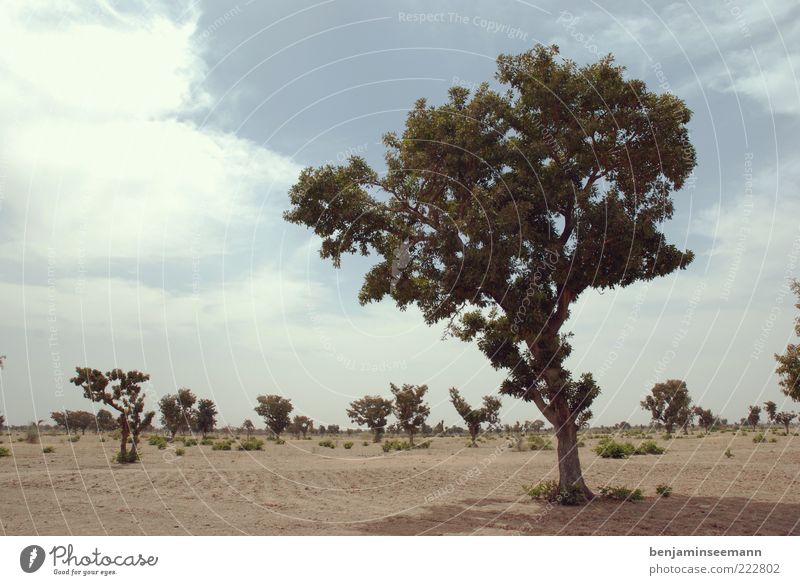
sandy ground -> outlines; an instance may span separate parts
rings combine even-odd
[[[144,444],[142,464],[123,466],[108,463],[117,445],[89,433],[73,444],[62,435],[42,437],[43,444],[55,447],[55,453],[43,454],[41,447],[3,438],[2,446],[13,449],[13,456],[0,459],[0,531],[6,535],[181,534],[628,534],[800,534],[800,436],[777,437],[777,443],[753,444],[752,435],[714,434],[708,437],[657,442],[669,450],[662,456],[636,456],[626,460],[599,459],[591,449],[598,440],[587,440],[580,453],[586,479],[593,488],[608,484],[642,487],[647,497],[642,503],[624,503],[598,499],[583,507],[556,507],[533,501],[522,492],[522,485],[555,476],[556,457],[553,451],[516,452],[500,438],[484,441],[478,449],[467,449],[465,439],[437,438],[430,449],[384,454],[378,445],[363,446],[359,437],[350,451],[342,448],[344,437],[335,450],[317,446],[318,440],[290,440],[284,445],[266,444],[264,452],[212,451],[210,446],[188,447],[183,458]],[[674,487],[670,498],[657,498],[654,488],[661,483]],[[723,456],[729,447],[734,457]]]

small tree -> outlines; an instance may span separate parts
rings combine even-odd
[[[255,407],[255,412],[263,418],[269,430],[278,438],[290,423],[290,413],[294,410],[290,400],[277,395],[257,396],[258,406]]]
[[[118,426],[118,422],[108,410],[104,409],[99,409],[95,418],[98,431],[103,432],[109,432],[115,430]]]
[[[5,418],[1,413],[0,415],[0,430],[2,430],[5,424]]]
[[[51,413],[51,417],[57,425],[63,428],[67,432],[80,430],[81,434],[85,434],[86,429],[94,424],[95,420],[93,413],[85,411],[74,411],[66,410],[62,412],[58,411]]]
[[[242,426],[242,430],[246,433],[246,437],[249,439],[251,434],[254,430],[255,429],[254,425],[250,419],[245,419],[243,422]]]
[[[483,423],[491,425],[497,424],[499,420],[499,413],[501,406],[501,402],[497,397],[489,396],[483,396],[483,405],[481,408],[473,409],[460,394],[457,388],[451,388],[449,392],[451,401],[456,410],[465,422],[471,438],[471,447],[478,447],[476,440],[478,434]]]
[[[532,421],[531,427],[534,433],[540,433],[545,426],[545,422],[539,419]]]
[[[196,397],[190,389],[186,388],[180,388],[176,394],[165,394],[159,401],[159,407],[161,414],[161,423],[166,430],[170,433],[172,441],[179,432],[187,432],[194,426],[196,412],[192,409],[196,401]]]
[[[756,405],[749,406],[749,410],[747,418],[745,419],[748,424],[755,430],[760,421],[761,407]]]
[[[83,390],[85,397],[95,402],[101,402],[119,413],[118,421],[121,431],[120,451],[117,457],[118,463],[128,463],[138,460],[138,444],[141,431],[150,425],[155,414],[153,411],[144,412],[144,403],[145,395],[142,391],[141,385],[150,379],[150,375],[134,370],[126,372],[120,369],[114,369],[104,374],[98,370],[85,367],[77,367],[75,376],[69,381]],[[132,439],[131,452],[127,450],[128,438]]]
[[[296,436],[305,439],[308,433],[313,431],[313,420],[306,416],[302,415],[297,415],[293,418],[291,426],[292,430]]]
[[[63,428],[65,432],[69,432],[69,417],[68,415],[69,411],[55,411],[51,413],[51,419],[55,422],[57,426]]]
[[[347,414],[351,421],[358,425],[366,425],[373,433],[373,441],[377,443],[380,441],[385,429],[387,422],[387,418],[392,412],[392,401],[378,396],[365,396],[364,398],[351,402],[350,406],[347,410]]]
[[[783,355],[775,354],[775,358],[778,363],[776,371],[779,376],[779,384],[784,394],[796,401],[800,401],[800,345],[796,344],[788,344]],[[798,302],[794,306],[800,310],[800,281],[794,279],[789,286],[798,298]],[[800,315],[795,320],[795,335],[800,336]]]
[[[694,415],[696,415],[698,420],[698,424],[707,434],[717,423],[717,418],[710,409],[704,409],[697,405],[693,410]]]
[[[662,383],[655,384],[650,393],[640,404],[642,408],[650,412],[654,422],[664,423],[667,433],[671,434],[675,426],[683,428],[686,433],[686,428],[691,421],[693,415],[691,406],[691,402],[685,382],[681,380],[668,380]]]
[[[767,401],[765,404],[765,411],[770,421],[770,422],[783,425],[786,433],[789,434],[789,426],[792,420],[797,417],[797,414],[790,412],[778,412],[775,402],[771,401]]]
[[[404,384],[401,388],[390,383],[390,389],[394,396],[393,412],[400,426],[409,436],[409,442],[413,445],[413,438],[425,422],[430,412],[428,405],[424,403],[424,397],[428,389],[427,385],[421,385],[417,386],[409,384]]]
[[[194,421],[195,429],[202,434],[202,437],[205,438],[207,434],[213,432],[216,422],[217,409],[212,399],[202,399],[198,401],[198,406],[196,411],[194,414]]]

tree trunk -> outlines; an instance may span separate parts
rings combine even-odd
[[[373,443],[380,443],[383,432],[383,428],[379,427],[374,429],[374,432]]]
[[[784,424],[785,430],[787,437],[789,434],[789,422],[785,422]]]
[[[413,441],[414,435],[413,431],[409,431],[409,442],[412,447],[414,446],[414,442]]]
[[[121,439],[120,450],[118,456],[118,463],[127,463],[127,443],[129,435],[129,428],[127,424],[123,424],[121,427]]]
[[[568,420],[556,425],[557,451],[559,462],[559,489],[566,489],[572,486],[578,487],[583,493],[587,500],[591,500],[594,496],[593,492],[587,487],[582,476],[577,444],[577,427],[572,421]]]
[[[474,447],[477,448],[478,446],[476,439],[477,433],[478,431],[472,428],[470,428],[471,443],[470,447]]]

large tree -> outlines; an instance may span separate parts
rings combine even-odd
[[[778,413],[776,403],[773,401],[765,401],[765,411],[770,422],[783,425],[786,433],[789,434],[789,426],[792,420],[797,417],[797,413],[782,411]]]
[[[451,402],[458,413],[466,423],[471,439],[471,447],[478,447],[476,439],[483,423],[493,425],[498,423],[499,419],[499,413],[501,406],[501,401],[497,397],[489,396],[483,396],[483,405],[479,408],[473,409],[461,395],[456,387],[449,390]]]
[[[290,423],[290,413],[294,410],[290,400],[277,395],[257,396],[258,406],[253,410],[264,419],[269,431],[270,429],[277,439]]]
[[[165,429],[169,432],[172,439],[180,432],[187,432],[194,427],[195,423],[196,412],[193,408],[197,400],[193,392],[187,388],[180,388],[176,394],[165,394],[159,401],[159,407],[161,414],[161,423]]]
[[[68,432],[80,430],[81,434],[85,434],[86,429],[95,423],[95,418],[93,414],[87,411],[74,411],[66,410],[62,411],[51,412],[51,417],[57,425],[62,427]]]
[[[757,405],[750,405],[748,411],[748,415],[744,421],[751,426],[754,431],[760,422],[761,407]]]
[[[135,370],[126,372],[120,369],[115,369],[105,373],[86,367],[77,367],[75,376],[69,381],[83,390],[84,396],[92,401],[102,403],[118,412],[118,423],[121,429],[120,450],[116,460],[120,463],[129,463],[138,460],[138,443],[141,432],[150,425],[155,414],[153,411],[144,412],[145,395],[141,386],[150,379],[149,375]],[[132,441],[131,451],[126,450],[129,437]]]
[[[464,340],[475,340],[495,368],[509,372],[499,391],[535,403],[557,433],[560,487],[593,496],[583,481],[577,446],[577,432],[599,390],[588,373],[575,379],[563,364],[571,352],[566,325],[572,304],[588,289],[609,289],[663,276],[687,265],[694,256],[667,243],[662,224],[673,215],[672,191],[680,189],[696,164],[687,129],[691,112],[676,95],[650,92],[643,81],[628,78],[610,56],[583,67],[559,58],[557,47],[538,47],[522,54],[499,56],[497,78],[509,91],[499,93],[482,84],[474,93],[462,87],[451,87],[447,102],[435,107],[420,98],[408,115],[403,135],[385,134],[386,171],[380,174],[356,156],[343,165],[305,169],[291,191],[286,220],[311,227],[322,240],[320,254],[338,267],[346,254],[374,255],[379,259],[366,275],[358,298],[363,304],[390,296],[401,309],[416,304],[427,323],[449,322],[448,330]]]
[[[784,394],[796,401],[800,401],[800,345],[796,344],[788,344],[784,353],[780,355],[775,353],[775,358],[778,363],[776,370],[779,376],[779,383]],[[789,286],[798,298],[795,308],[800,309],[800,281],[794,279]],[[800,315],[795,320],[794,330],[796,335],[800,337]]]
[[[387,418],[392,412],[392,401],[379,396],[368,396],[351,402],[350,406],[347,410],[347,414],[351,421],[358,425],[366,425],[373,433],[373,441],[377,443],[380,441],[385,429],[387,422]]]
[[[216,424],[216,416],[218,412],[214,401],[210,399],[200,399],[194,416],[194,428],[201,433],[204,439],[208,433],[213,432]]]
[[[108,410],[104,409],[99,409],[96,415],[96,423],[98,431],[102,432],[115,430],[118,426],[118,422]]]
[[[685,432],[694,415],[691,399],[685,382],[681,380],[670,379],[662,383],[655,384],[650,393],[640,404],[643,409],[650,412],[653,421],[663,423],[666,429],[667,433],[671,434],[676,426]]]
[[[400,387],[390,383],[390,389],[394,397],[393,412],[401,429],[408,434],[410,445],[414,445],[414,435],[418,433],[425,422],[430,412],[429,406],[423,401],[428,389],[427,385],[420,385],[404,384]]]
[[[295,415],[292,420],[291,427],[292,432],[298,437],[302,436],[304,440],[309,432],[313,432],[313,420],[307,416],[301,415]]]
[[[695,416],[697,416],[698,424],[706,433],[710,432],[713,427],[718,423],[718,418],[714,415],[710,409],[704,409],[698,405],[694,407],[692,411]]]

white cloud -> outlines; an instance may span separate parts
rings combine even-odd
[[[184,119],[209,100],[200,84],[206,70],[192,39],[197,17],[191,11],[179,22],[147,5],[136,14],[124,16],[112,11],[85,9],[81,4],[65,2],[58,4],[5,3],[1,9],[0,32],[4,47],[0,63],[5,82],[0,94],[0,156],[5,172],[4,224],[9,222],[0,254],[13,259],[23,253],[44,256],[53,248],[61,261],[119,258],[157,260],[223,252],[226,233],[252,220],[261,200],[273,190],[285,190],[298,173],[298,167],[284,157],[233,135],[202,128]]]

